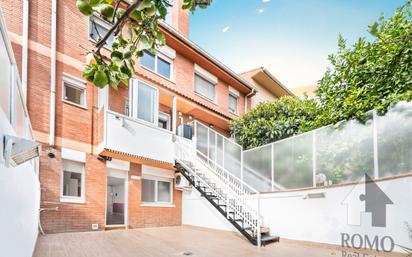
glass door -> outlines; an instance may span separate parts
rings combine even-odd
[[[141,120],[157,125],[158,121],[158,89],[134,78],[133,83],[133,94],[132,107],[133,109],[132,116]]]

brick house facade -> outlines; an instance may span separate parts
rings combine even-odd
[[[111,147],[108,141],[113,142],[124,135],[107,132],[109,116],[124,123],[128,122],[138,128],[158,132],[158,120],[149,125],[135,117],[129,117],[138,103],[132,92],[139,90],[134,84],[114,90],[107,87],[104,91],[81,79],[84,66],[88,61],[84,48],[93,49],[93,43],[90,38],[89,18],[79,13],[73,1],[59,1],[57,8],[56,82],[54,137],[54,145],[49,144],[50,133],[51,57],[51,7],[49,1],[31,0],[30,5],[28,52],[27,103],[36,140],[42,144],[42,151],[40,160],[41,208],[59,207],[57,211],[49,211],[41,213],[41,224],[46,233],[77,231],[103,230],[108,226],[108,212],[122,207],[123,222],[117,225],[130,228],[181,225],[182,192],[174,188],[174,171],[173,162],[128,151],[136,148],[138,153],[144,152],[143,146],[138,143],[131,148],[127,146],[124,150]],[[135,80],[157,90],[155,110],[168,118],[166,133],[161,134],[171,139],[180,126],[195,119],[206,124],[227,135],[229,121],[241,116],[251,104],[250,97],[253,93],[253,86],[187,39],[189,30],[189,14],[181,9],[182,0],[174,0],[171,24],[162,23],[161,28],[166,37],[171,62],[169,79],[137,63]],[[1,1],[0,4],[4,14],[16,59],[21,73],[22,45],[22,1]],[[199,72],[215,81],[214,88],[215,100],[211,101],[195,92],[195,76]],[[171,188],[171,193],[164,196],[165,191],[157,191],[155,198],[170,197],[170,203],[152,204],[142,200],[143,183],[147,183],[149,194],[161,187]],[[82,104],[74,104],[64,97],[68,89],[64,81],[73,81],[84,85],[81,92]],[[229,94],[237,97],[235,111],[229,111]],[[125,190],[124,197],[114,190],[117,186]],[[116,202],[112,199],[121,196],[123,202]],[[120,163],[118,167],[111,163]],[[122,174],[122,167],[127,167]]]

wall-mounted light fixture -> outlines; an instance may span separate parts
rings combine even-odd
[[[4,139],[4,151],[5,167],[11,167],[9,166],[15,167],[23,163],[39,156],[40,152],[40,145],[34,141],[23,138],[13,136],[9,135],[5,135],[3,141]]]
[[[313,199],[324,198],[326,197],[326,193],[324,192],[320,192],[322,193],[309,193],[305,195],[303,199],[305,200],[308,199]]]

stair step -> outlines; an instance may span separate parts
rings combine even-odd
[[[266,237],[266,235],[261,237],[261,245],[264,246],[270,243],[277,242],[281,241],[279,236],[273,236],[267,235]]]

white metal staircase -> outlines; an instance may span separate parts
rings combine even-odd
[[[252,243],[259,246],[278,241],[280,237],[271,236],[268,228],[262,227],[263,223],[263,218],[260,214],[260,193],[255,189],[239,179],[213,160],[196,149],[195,142],[196,139],[188,140],[177,136],[175,144],[176,167],[181,174],[185,176],[188,180],[201,194],[204,197],[243,235]]]

